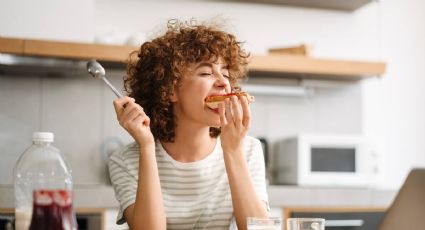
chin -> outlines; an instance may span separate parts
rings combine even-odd
[[[216,127],[217,128],[221,127],[220,119],[219,119],[215,121],[208,122],[208,126],[212,127]]]

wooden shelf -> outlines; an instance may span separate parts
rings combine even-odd
[[[77,43],[39,40],[26,39],[0,38],[0,52],[2,53],[19,54],[27,56],[37,56],[57,58],[78,59],[90,59],[94,58],[101,61],[118,62],[125,62],[131,52],[137,49],[137,47],[130,46],[108,45],[84,43]]]
[[[290,55],[252,55],[249,64],[249,71],[254,72],[268,73],[277,74],[285,76],[285,74],[294,75],[301,78],[307,78],[326,79],[331,78],[341,80],[350,80],[382,75],[385,71],[386,65],[382,62],[355,61],[322,59],[302,56]],[[26,56],[33,56],[82,60],[95,59],[102,61],[121,63],[125,62],[131,52],[137,49],[137,47],[129,46],[107,45],[83,43],[76,43],[38,40],[24,39],[4,38],[0,37],[0,53],[14,54]]]
[[[20,54],[24,54],[24,40],[20,39],[6,38],[1,38],[0,36],[0,53]]]
[[[341,80],[348,79],[359,79],[374,76],[378,76],[385,73],[386,64],[382,62],[351,61],[345,60],[337,60],[313,58],[304,56],[290,55],[269,55],[265,56],[252,56],[249,66],[250,71],[276,73],[281,73],[309,75],[305,77],[314,78],[340,78]]]

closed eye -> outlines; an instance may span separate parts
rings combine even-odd
[[[230,78],[230,76],[229,71],[227,66],[225,66],[221,69],[221,73],[223,76],[224,77],[228,79]]]

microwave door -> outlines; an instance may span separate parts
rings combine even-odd
[[[312,147],[311,150],[311,158],[310,162],[311,164],[311,172],[325,172],[356,173],[356,148],[332,148]]]

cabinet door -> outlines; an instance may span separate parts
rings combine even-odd
[[[381,222],[385,212],[385,208],[284,208],[284,218],[324,218],[326,222],[325,226],[326,230],[377,230]]]

